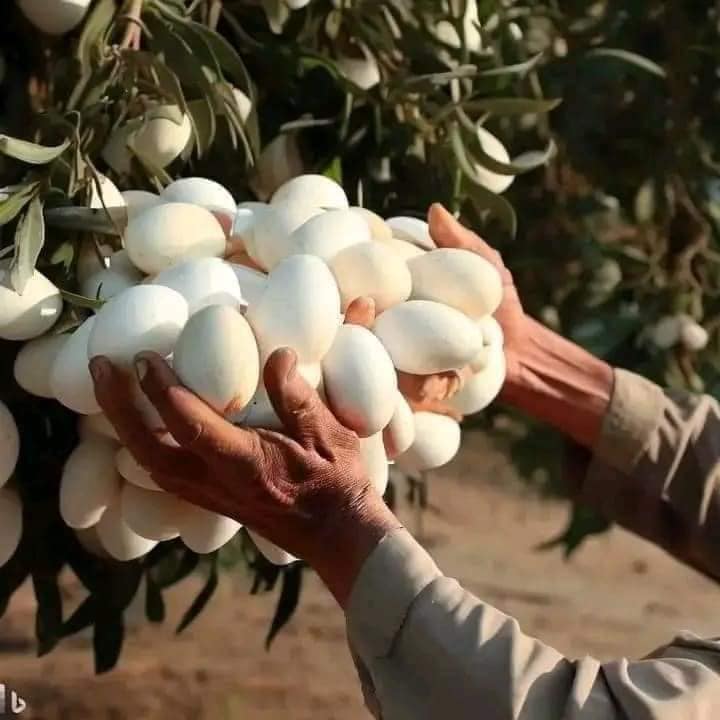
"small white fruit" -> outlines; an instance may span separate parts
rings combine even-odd
[[[394,237],[401,240],[411,243],[424,250],[431,250],[437,247],[430,234],[428,223],[417,218],[404,216],[396,216],[386,220],[387,225],[391,228]]]
[[[363,207],[350,207],[351,211],[361,216],[367,222],[373,241],[388,243],[393,237],[391,228],[387,224],[384,219],[375,213]]]
[[[389,467],[384,445],[383,440],[382,433],[378,433],[369,437],[361,438],[359,442],[360,446],[360,453],[365,471],[374,489],[382,496],[385,492],[387,488],[389,477]]]
[[[186,504],[180,523],[180,536],[185,545],[193,551],[200,554],[207,554],[219,549],[232,539],[242,527],[240,523],[232,519],[193,505]]]
[[[383,439],[387,458],[393,460],[402,454],[413,444],[415,436],[415,424],[413,411],[399,390],[396,394],[396,401],[394,413],[390,421],[383,431]]]
[[[411,447],[396,460],[397,467],[404,472],[411,473],[422,472],[440,467],[451,461],[459,449],[461,437],[460,427],[457,422],[447,416],[426,412],[415,413],[415,439]]]
[[[502,348],[504,345],[504,333],[500,324],[493,316],[488,316],[478,319],[477,324],[482,334],[483,340],[483,348],[473,360],[470,364],[470,368],[475,372],[479,372],[486,367],[495,348]]]
[[[340,296],[334,279],[326,264],[318,258],[306,255],[294,255],[285,259],[270,273],[265,291],[257,304],[250,306],[247,316],[257,338],[262,365],[275,349],[289,346],[295,350],[301,363],[310,363],[320,361],[331,346],[340,323]]]
[[[14,376],[17,383],[26,391],[36,396],[48,398],[54,397],[50,383],[50,376],[52,367],[57,357],[69,336],[65,335],[47,335],[30,341],[24,345],[16,357],[14,365]]]
[[[456,309],[431,301],[413,300],[392,307],[378,317],[373,330],[388,351],[397,369],[411,374],[427,375],[465,367],[477,356],[483,346],[482,334],[476,324]]]
[[[680,339],[681,318],[678,315],[664,316],[655,326],[651,332],[651,336],[652,340],[656,346],[662,349],[668,349],[678,343]]]
[[[326,210],[335,209],[347,209],[349,205],[347,197],[342,187],[331,179],[321,175],[313,174],[305,174],[285,182],[274,194],[271,201],[272,205],[300,203],[307,206]]]
[[[209,210],[227,213],[232,216],[236,214],[237,204],[228,190],[218,183],[210,179],[198,177],[189,177],[177,180],[166,187],[161,194],[162,201],[169,203],[185,203],[203,207]]]
[[[313,255],[329,262],[336,254],[344,249],[359,243],[370,243],[372,239],[369,227],[365,220],[356,213],[349,210],[330,210],[308,220],[294,231],[288,239],[287,254],[304,254]]]
[[[378,85],[381,80],[381,76],[378,62],[374,56],[364,44],[359,44],[363,55],[362,58],[351,56],[341,56],[336,60],[336,64],[341,74],[348,80],[355,85],[364,90],[368,90]]]
[[[10,281],[10,260],[0,261],[0,339],[17,341],[35,338],[45,333],[57,320],[62,309],[62,299],[58,288],[36,269],[26,284],[22,294],[17,294]]]
[[[15,470],[19,456],[20,444],[20,439],[17,425],[10,411],[4,403],[0,400],[0,488],[5,485]]]
[[[113,425],[104,413],[98,413],[91,415],[83,415],[78,418],[78,434],[81,440],[89,439],[92,436],[99,436],[119,442],[119,438]]]
[[[242,304],[246,306],[251,306],[257,303],[262,295],[267,285],[267,276],[260,272],[242,265],[229,263],[230,268],[232,269],[238,279],[241,293]]]
[[[466,380],[462,388],[448,401],[451,407],[465,416],[479,412],[489,406],[499,393],[505,381],[506,373],[506,364],[502,346],[496,345],[490,345],[486,366]]]
[[[377,434],[389,423],[395,409],[397,388],[397,376],[392,361],[384,347],[373,333],[361,326],[343,325],[338,330],[333,344],[322,362],[324,389],[330,409],[341,423],[362,437],[368,437]]]
[[[178,338],[173,357],[173,367],[183,383],[217,411],[223,414],[231,414],[239,412],[249,404],[258,386],[260,372],[258,348],[252,331],[247,321],[236,310],[224,305],[214,305],[201,310],[192,316]]]
[[[155,482],[152,477],[150,472],[141,466],[135,459],[131,452],[127,448],[123,447],[117,451],[115,459],[116,467],[120,475],[126,482],[143,489],[158,492],[163,490]]]
[[[412,289],[412,280],[408,265],[392,249],[374,241],[350,246],[334,255],[329,263],[341,293],[342,309],[345,310],[352,301],[360,297],[371,297],[375,302],[376,313],[381,313],[390,307],[408,299]]]
[[[412,299],[429,300],[443,303],[459,310],[470,317],[477,318],[494,313],[499,306],[502,299],[502,283],[500,275],[492,264],[477,254],[466,250],[454,248],[445,248],[430,251],[408,261],[407,265],[412,276]]]
[[[23,514],[21,501],[16,491],[9,488],[2,488],[0,492],[0,567],[6,564],[13,556],[21,540],[23,525]]]
[[[192,258],[207,257],[220,257],[225,253],[226,241],[225,232],[216,217],[208,209],[186,203],[168,202],[147,209],[128,223],[125,235],[125,246],[133,264],[147,274],[156,274],[175,264]]]
[[[18,5],[29,21],[42,32],[51,35],[62,35],[72,30],[82,21],[88,9],[91,0],[55,0],[49,4],[48,0],[19,0]]]
[[[246,123],[252,111],[252,101],[243,91],[236,87],[232,87],[232,91],[239,113],[241,119],[243,123]]]
[[[141,282],[143,278],[142,274],[136,270],[125,272],[118,271],[111,267],[108,267],[92,275],[80,284],[80,293],[86,297],[106,301]]]
[[[205,308],[212,305],[226,305],[237,310],[244,304],[237,275],[229,264],[218,258],[201,258],[186,261],[163,271],[154,278],[153,284],[169,287],[184,297],[188,304],[190,316]]]
[[[133,531],[124,520],[122,516],[120,499],[119,498],[104,512],[97,526],[97,534],[104,549],[115,559],[121,561],[129,561],[144,556],[156,546],[158,542],[144,538]]]
[[[88,341],[96,321],[96,317],[92,316],[86,320],[69,337],[55,359],[50,375],[50,387],[53,395],[61,404],[80,414],[98,414],[101,410],[95,397],[94,384],[88,368]]]
[[[477,132],[478,140],[484,152],[495,160],[506,164],[510,162],[510,157],[505,147],[499,139],[483,127],[478,127]],[[500,194],[506,191],[512,184],[514,180],[514,176],[501,174],[488,170],[481,165],[476,163],[474,169],[482,184],[492,192],[496,194]]]
[[[86,528],[97,524],[108,506],[117,499],[121,486],[121,480],[115,465],[116,444],[108,439],[94,436],[79,444],[68,458],[63,470],[60,487],[60,514],[67,525],[74,528]]]
[[[272,564],[278,566],[287,566],[297,561],[298,559],[281,548],[252,531],[248,529],[247,532],[260,553]]]
[[[163,169],[172,163],[183,151],[192,137],[192,125],[188,116],[182,112],[178,106],[172,105],[160,105],[149,110],[140,125],[130,137],[129,144],[141,160],[145,159],[153,167]]]
[[[88,342],[88,359],[104,354],[114,363],[126,369],[131,367],[136,354],[142,351],[153,351],[165,357],[172,353],[178,337],[188,318],[188,304],[180,294],[169,288],[150,284],[133,287],[108,301],[98,312]]]
[[[404,260],[407,261],[415,257],[423,255],[426,252],[418,246],[404,240],[398,239],[394,237],[384,243],[390,248],[400,257]]]
[[[129,221],[133,220],[143,212],[148,209],[159,205],[163,202],[159,195],[151,192],[140,190],[129,190],[121,193],[122,196],[126,203],[128,211],[128,217]]]
[[[125,483],[122,488],[120,502],[122,518],[129,528],[140,536],[149,540],[162,541],[170,540],[179,536],[179,527],[184,511],[184,502],[170,493],[147,490],[130,483]]]
[[[105,175],[98,173],[97,179],[91,178],[90,208],[94,209],[111,208],[122,208],[127,206],[121,193],[115,184]]]
[[[709,334],[707,330],[690,317],[684,317],[681,322],[680,335],[680,340],[685,347],[692,352],[696,352],[704,349],[707,345],[709,341]]]

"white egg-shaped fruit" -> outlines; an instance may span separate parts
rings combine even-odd
[[[476,323],[456,309],[437,302],[421,300],[411,300],[388,309],[377,318],[373,330],[390,355],[396,368],[407,373],[427,375],[465,367],[477,356],[483,346],[482,334]]]
[[[489,316],[478,319],[477,324],[481,332],[483,339],[483,347],[470,364],[470,368],[475,372],[478,372],[486,367],[489,361],[491,354],[496,347],[502,348],[504,345],[504,333],[500,324],[494,317]]]
[[[704,349],[708,344],[710,337],[707,330],[693,319],[686,316],[682,318],[680,325],[680,341],[687,349],[693,352],[698,352]]]
[[[347,197],[342,187],[333,180],[324,176],[315,174],[305,174],[294,178],[284,183],[274,194],[271,201],[273,205],[293,203],[301,203],[308,206],[327,210],[332,209],[347,209],[349,205]]]
[[[69,456],[63,469],[60,486],[60,514],[67,525],[74,528],[86,528],[97,524],[108,506],[116,500],[119,494],[122,481],[116,468],[115,459],[117,444],[108,439],[94,436],[80,443]]]
[[[336,254],[346,248],[362,243],[370,244],[372,239],[369,226],[365,220],[356,213],[349,210],[329,210],[309,219],[294,231],[288,239],[287,254],[306,254],[316,256],[326,261],[331,261]]]
[[[109,267],[109,258],[113,255],[114,251],[113,247],[108,244],[97,244],[91,240],[83,240],[79,246],[78,255],[75,271],[78,282],[82,283],[92,275],[108,267]]]
[[[370,52],[364,44],[361,47],[363,54],[363,58],[352,56],[343,55],[336,59],[336,65],[341,74],[349,81],[363,90],[369,90],[379,84],[381,80],[380,68],[376,59]]]
[[[163,201],[169,203],[186,203],[203,207],[209,210],[224,212],[234,216],[237,208],[237,204],[229,191],[217,182],[206,178],[198,177],[190,177],[177,180],[166,187],[161,194]]]
[[[269,274],[267,286],[258,303],[249,307],[247,316],[257,338],[262,364],[276,348],[289,347],[295,350],[301,363],[310,363],[320,361],[330,348],[340,323],[340,298],[336,283],[327,265],[318,258],[307,255],[293,255],[284,260]]]
[[[360,297],[371,297],[375,302],[375,309],[378,314],[395,305],[408,299],[412,290],[412,280],[408,264],[391,249],[380,243],[368,242],[350,246],[339,252],[328,262],[335,278],[341,294],[343,312],[352,301]]]
[[[188,548],[197,553],[204,554],[214,552],[223,546],[235,536],[241,528],[241,524],[232,519],[197,506],[186,504],[179,526],[181,539]]]
[[[13,416],[10,411],[4,403],[0,400],[0,487],[4,486],[14,472],[19,457],[20,445],[20,438],[17,426]]]
[[[157,545],[157,541],[152,540],[142,537],[131,529],[124,520],[122,515],[120,497],[105,511],[96,527],[99,540],[109,555],[120,561],[130,561],[144,556]]]
[[[148,540],[165,541],[178,537],[180,524],[185,508],[185,503],[175,496],[169,493],[144,489],[131,483],[125,483],[122,488],[121,495],[121,511],[123,520],[133,532]]]
[[[475,173],[483,185],[492,192],[496,194],[500,194],[506,191],[512,184],[515,176],[496,173],[487,169],[477,162],[474,166]],[[477,134],[478,140],[484,152],[489,156],[498,162],[506,164],[510,163],[510,157],[505,147],[499,139],[483,127],[477,127]]]
[[[98,413],[91,415],[83,415],[78,418],[78,434],[81,440],[88,439],[93,436],[99,436],[119,442],[119,438],[113,425],[104,413]]]
[[[260,553],[272,564],[278,566],[287,566],[297,561],[298,559],[278,546],[262,537],[253,531],[248,530],[248,534]]]
[[[368,209],[361,207],[351,207],[350,210],[364,219],[370,229],[372,240],[379,242],[389,242],[393,237],[392,231],[383,218]]]
[[[251,180],[251,186],[256,195],[262,200],[266,200],[283,184],[302,173],[303,169],[303,163],[297,138],[298,132],[293,132],[282,134],[273,139],[262,151],[255,167],[255,173]]]
[[[80,288],[81,294],[88,298],[97,299],[102,301],[106,301],[118,295],[124,291],[138,284],[142,281],[143,277],[139,271],[129,272],[119,272],[110,267],[99,271],[82,282]]]
[[[221,414],[237,413],[249,404],[258,386],[260,372],[258,348],[250,325],[239,312],[225,305],[213,305],[198,312],[191,317],[178,339],[173,356],[173,367],[184,385],[190,389]]]
[[[396,459],[397,467],[404,472],[413,473],[422,472],[440,467],[451,461],[460,449],[461,433],[459,424],[451,418],[446,416],[428,412],[417,412],[415,416],[415,439],[411,447]]]
[[[81,23],[89,7],[91,0],[54,0],[50,2],[46,0],[18,0],[18,4],[22,12],[33,25],[42,32],[51,35],[61,35],[69,32]]]
[[[414,244],[396,238],[392,238],[391,240],[385,242],[385,245],[391,249],[401,258],[406,261],[418,256],[422,255],[426,252]]]
[[[239,204],[235,215],[231,229],[231,239],[237,239],[241,240],[244,248],[246,238],[251,234],[260,213],[269,206],[264,203],[253,201],[247,201]]]
[[[386,220],[387,225],[391,228],[394,238],[403,240],[425,250],[431,250],[437,248],[429,232],[429,226],[427,222],[417,218],[406,216],[396,216]]]
[[[154,193],[142,190],[129,190],[121,193],[122,196],[127,206],[128,212],[128,218],[130,222],[146,210],[159,205],[163,202],[159,195]]]
[[[403,395],[398,391],[396,395],[396,400],[394,412],[390,421],[383,431],[384,446],[388,459],[393,460],[410,448],[414,441],[415,435],[415,424],[413,412]]]
[[[260,299],[267,285],[267,275],[246,266],[233,263],[228,264],[234,273],[239,283],[241,296],[242,305],[247,306],[251,306],[257,303]]]
[[[41,335],[51,328],[58,318],[62,309],[62,300],[59,289],[36,269],[25,285],[22,295],[16,292],[10,280],[10,260],[0,261],[0,339],[16,341],[32,339]]]
[[[226,305],[237,310],[244,304],[237,275],[229,264],[218,258],[200,258],[186,261],[161,272],[153,279],[153,284],[169,287],[184,297],[188,304],[189,315],[191,315],[211,305]]]
[[[388,459],[385,450],[382,433],[378,433],[369,437],[361,438],[359,442],[360,446],[360,453],[365,471],[374,489],[382,496],[385,492],[387,488],[389,477],[389,468]]]
[[[391,359],[382,344],[372,332],[361,326],[344,325],[339,328],[332,346],[322,362],[324,390],[330,408],[339,421],[362,437],[367,437],[378,433],[389,423],[395,409],[397,388],[397,375]]]
[[[23,524],[23,514],[21,501],[16,491],[9,488],[1,488],[0,493],[0,567],[4,565],[11,559],[18,547],[22,536]]]
[[[443,303],[459,310],[470,317],[477,318],[494,313],[499,306],[502,299],[502,282],[499,272],[490,262],[477,254],[466,250],[454,248],[443,248],[430,251],[408,261],[407,265],[412,276],[412,298],[420,300],[430,300]]]
[[[232,87],[232,92],[240,117],[243,123],[246,123],[252,111],[252,100],[243,91],[236,87]]]
[[[47,335],[33,340],[25,344],[17,355],[14,364],[14,376],[17,383],[26,391],[33,395],[48,398],[54,397],[50,383],[51,369],[58,355],[68,339],[68,335]]]
[[[77,413],[89,415],[99,413],[101,409],[95,397],[94,385],[88,364],[88,341],[96,322],[96,316],[92,316],[83,322],[68,338],[53,364],[50,376],[50,386],[54,397],[62,404]]]
[[[91,359],[98,355],[105,355],[114,363],[126,369],[131,367],[136,354],[142,351],[153,351],[165,357],[172,353],[180,333],[188,320],[188,305],[184,298],[176,291],[166,287],[150,284],[133,287],[108,301],[99,311],[89,337],[87,358]]]
[[[505,381],[506,373],[506,363],[502,346],[495,345],[491,346],[486,366],[481,370],[475,373],[465,381],[462,387],[453,397],[448,400],[449,405],[463,415],[469,415],[479,412],[489,406],[499,394]]]
[[[122,478],[127,482],[143,489],[157,492],[162,490],[155,482],[152,477],[150,472],[141,466],[136,460],[128,448],[122,447],[117,452],[115,460],[117,469]]]
[[[130,139],[130,145],[141,160],[145,160],[153,167],[164,169],[178,157],[186,147],[192,136],[192,126],[189,116],[182,112],[178,106],[172,105],[160,105],[149,110],[142,122]]]
[[[292,10],[297,10],[301,9],[305,7],[309,4],[310,0],[284,0],[286,5]]]
[[[221,224],[213,214],[206,208],[179,202],[168,202],[147,209],[128,223],[125,235],[125,245],[132,263],[146,274],[155,274],[185,260],[204,257],[220,257],[224,254],[226,245],[226,236]]]
[[[97,180],[94,176],[91,180],[90,207],[94,209],[111,208],[122,208],[126,207],[126,203],[120,191],[114,183],[106,176],[98,173]]]

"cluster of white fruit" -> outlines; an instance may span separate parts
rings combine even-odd
[[[661,349],[668,349],[680,345],[692,352],[703,350],[710,340],[708,331],[690,316],[681,313],[663,317],[650,331],[650,336],[654,344]]]
[[[97,252],[79,257],[78,276],[83,292],[106,301],[71,334],[48,334],[63,305],[57,288],[37,270],[21,295],[9,284],[8,262],[0,263],[0,338],[28,341],[16,356],[15,379],[29,393],[55,399],[80,415],[80,443],[67,462],[61,482],[60,513],[88,547],[121,560],[137,559],[160,542],[178,538],[197,553],[213,552],[239,532],[238,522],[199,508],[161,490],[121,443],[96,401],[87,359],[102,354],[129,372],[138,351],[154,351],[169,359],[182,382],[232,422],[283,430],[262,382],[262,367],[275,348],[292,347],[299,357],[299,371],[319,392],[338,420],[358,434],[368,475],[381,494],[387,486],[389,461],[410,474],[436,468],[452,460],[460,445],[460,426],[447,416],[425,412],[414,413],[398,389],[398,371],[424,376],[471,367],[474,373],[450,403],[464,415],[484,409],[498,393],[505,376],[502,329],[491,316],[502,300],[500,275],[488,261],[466,250],[436,248],[425,222],[404,216],[385,220],[366,209],[350,206],[342,187],[320,175],[302,175],[281,186],[268,203],[237,203],[225,188],[205,178],[182,178],[157,195],[137,190],[121,193],[104,177],[99,189],[106,207],[126,207],[129,218],[121,249],[102,248],[108,255],[102,262]],[[15,492],[5,489],[0,497],[0,562],[12,553],[19,537],[20,509]],[[8,480],[17,459],[18,436],[11,416],[0,407],[0,480]],[[378,315],[372,330],[342,323],[349,302],[362,295],[374,298]],[[149,429],[162,432],[164,423],[135,380],[133,395]],[[293,557],[250,532],[259,549],[277,565],[294,561]]]
[[[87,13],[91,0],[32,0],[18,0],[18,5],[26,17],[36,28],[49,35],[61,35],[69,32],[79,25]]]

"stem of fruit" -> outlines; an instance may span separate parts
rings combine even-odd
[[[121,48],[139,50],[142,36],[142,26],[140,22],[143,4],[143,0],[131,0],[127,13],[123,16],[127,24],[125,30],[121,44]]]

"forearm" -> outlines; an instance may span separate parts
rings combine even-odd
[[[522,355],[517,358],[516,366],[509,372],[506,384],[501,394],[501,400],[537,419],[551,425],[581,444],[592,448],[597,441],[610,400],[613,384],[613,370],[611,366],[529,317],[526,321],[527,335],[523,344]]]

